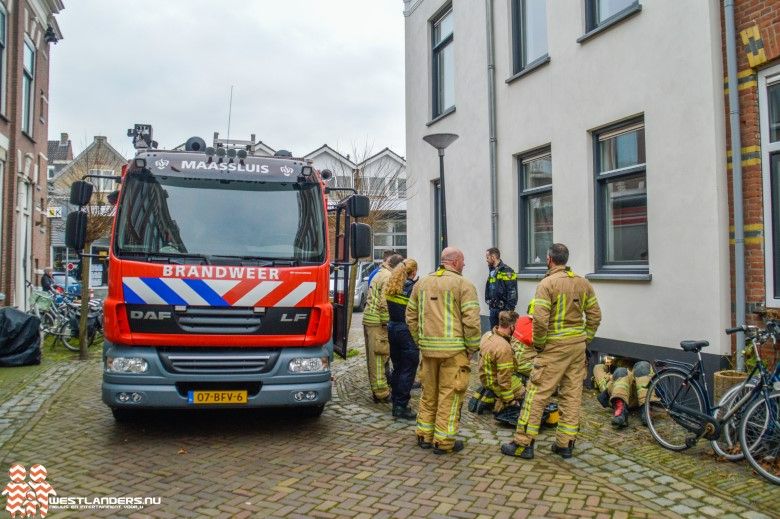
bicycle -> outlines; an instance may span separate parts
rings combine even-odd
[[[725,413],[718,413],[719,408],[711,404],[700,350],[710,344],[706,341],[681,341],[681,348],[687,352],[695,352],[699,360],[694,364],[669,360],[656,362],[660,368],[649,384],[647,401],[643,410],[651,435],[662,447],[675,451],[682,451],[691,448],[702,438],[714,442],[720,440],[723,430],[740,410],[746,413],[746,406],[755,400],[766,403],[769,409],[769,390],[776,380],[780,380],[780,365],[771,374],[761,361],[758,346],[764,342],[775,339],[780,332],[780,323],[769,320],[764,330],[744,325],[726,330],[727,335],[742,331],[750,334],[751,342],[757,361],[742,387],[744,391]],[[755,444],[747,443],[742,445],[743,452],[747,455],[749,451],[756,448]]]
[[[60,321],[56,333],[55,342],[59,342],[67,349],[74,352],[80,351],[80,344],[79,329],[81,310],[81,304],[73,301],[64,300],[63,304],[64,310],[64,318]],[[95,343],[97,338],[102,336],[102,326],[103,322],[102,311],[102,303],[98,300],[92,300],[88,303],[87,328],[88,347]]]
[[[52,290],[48,292],[34,289],[31,304],[27,313],[38,317],[41,322],[41,330],[44,340],[49,336],[54,336],[54,345],[60,344],[70,351],[76,352],[80,351],[79,328],[79,323],[81,308],[80,302],[70,295]],[[88,348],[103,334],[103,318],[102,301],[94,299],[88,302]],[[34,288],[31,283],[27,282],[28,287]]]

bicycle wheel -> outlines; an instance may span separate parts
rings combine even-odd
[[[722,424],[721,435],[718,440],[711,441],[711,445],[714,451],[720,456],[729,461],[737,461],[743,459],[744,457],[739,440],[739,425],[746,406],[737,411],[727,422]],[[720,419],[731,411],[733,405],[752,391],[755,386],[754,381],[746,381],[735,386],[725,393],[719,402],[715,415],[716,419]]]
[[[695,435],[686,426],[693,427],[695,422],[672,410],[673,404],[675,408],[683,407],[692,409],[705,414],[705,400],[702,389],[695,383],[687,381],[685,372],[676,370],[666,370],[660,372],[651,382],[649,386],[645,406],[643,410],[652,436],[664,448],[675,451],[686,450],[694,445],[687,439]]]
[[[65,348],[76,353],[80,351],[80,342],[78,333],[72,333],[77,330],[72,329],[70,321],[66,320],[61,323],[56,334],[55,341],[59,341]],[[95,340],[96,334],[93,332],[89,339],[88,347],[92,345]]]
[[[774,484],[780,485],[780,391],[776,391],[767,398],[759,396],[751,403],[743,414],[739,429],[739,435],[743,453],[750,464],[759,474]]]

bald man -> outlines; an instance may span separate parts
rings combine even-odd
[[[469,384],[470,370],[469,357],[479,349],[481,334],[478,296],[475,286],[461,275],[465,264],[463,253],[457,248],[449,247],[442,251],[440,267],[434,272],[422,278],[414,287],[406,311],[406,319],[411,335],[419,347],[422,357],[422,368],[420,376],[422,389],[418,412],[416,433],[418,445],[424,449],[434,448],[434,454],[446,454],[461,451],[464,447],[463,441],[456,438],[458,432],[462,401]]]

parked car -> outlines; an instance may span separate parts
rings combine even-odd
[[[353,311],[362,311],[364,308],[366,303],[368,292],[368,278],[372,271],[378,267],[378,264],[373,262],[361,262],[357,265],[358,271],[358,276],[356,279],[355,293],[353,305]],[[330,293],[331,301],[333,298],[335,278],[331,275],[330,284]]]
[[[68,295],[79,298],[81,295],[81,283],[72,276],[68,274],[67,279],[67,291]],[[62,272],[53,272],[52,277],[55,284],[64,288],[65,290],[66,284],[66,273]]]

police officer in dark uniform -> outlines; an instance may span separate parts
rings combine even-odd
[[[517,286],[517,276],[513,269],[501,261],[500,252],[498,248],[493,247],[486,251],[486,261],[488,265],[489,275],[486,283],[485,294],[485,299],[490,311],[490,323],[491,329],[498,325],[498,316],[501,311],[514,311],[517,304],[518,297]]]

